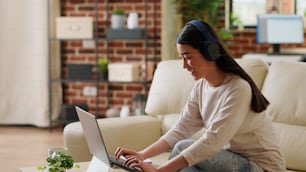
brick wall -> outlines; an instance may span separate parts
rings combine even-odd
[[[256,32],[255,28],[251,29],[247,28],[242,31],[234,30],[233,31],[233,38],[229,40],[228,39],[229,43],[228,48],[234,57],[240,58],[243,54],[250,53],[264,53],[271,52],[272,50],[272,45],[266,44],[257,44],[256,39]],[[306,42],[303,43],[305,44],[284,44],[280,46],[281,49],[288,48],[305,48],[306,46]],[[303,37],[306,37],[305,33]]]
[[[98,8],[98,36],[103,39],[99,39],[97,49],[93,48],[82,48],[82,41],[62,41],[61,45],[62,63],[62,74],[64,78],[67,76],[67,64],[74,63],[96,64],[96,56],[95,51],[98,51],[98,57],[108,57],[111,62],[143,62],[145,55],[145,46],[146,44],[144,40],[116,40],[107,42],[105,39],[105,28],[110,26],[110,19],[111,13],[114,8],[123,8],[125,11],[127,16],[129,12],[134,11],[138,12],[139,27],[144,28],[145,26],[145,3],[141,0],[109,0],[107,7],[105,0],[99,0],[97,10]],[[145,93],[148,91],[149,85],[137,83],[130,83],[126,84],[122,83],[115,83],[107,84],[102,82],[98,84],[98,99],[94,96],[87,96],[83,95],[83,87],[88,86],[96,87],[96,82],[93,81],[89,82],[64,82],[63,86],[64,90],[64,104],[88,104],[90,112],[95,114],[101,117],[105,116],[105,112],[107,108],[107,101],[110,107],[120,108],[124,104],[131,106],[133,97],[139,93]],[[147,5],[147,26],[149,38],[147,44],[148,61],[151,63],[155,63],[155,61],[160,61],[160,33],[161,35],[160,18],[161,4],[160,0],[148,0]],[[94,0],[61,0],[61,10],[62,16],[95,16],[95,4]],[[93,72],[93,78],[97,77],[96,69],[94,67]],[[99,108],[99,113],[96,114],[97,110],[97,103]],[[107,10],[109,14],[105,14]]]

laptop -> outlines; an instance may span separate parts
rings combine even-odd
[[[96,166],[97,162],[101,165],[99,166],[104,166],[108,167],[108,169],[111,167],[116,166],[131,172],[141,172],[141,170],[129,167],[123,164],[123,160],[119,159],[117,161],[113,155],[109,155],[106,148],[104,140],[95,116],[77,106],[75,108],[80,121],[82,126],[83,130],[89,149],[90,153],[93,155],[93,159],[90,163],[90,165],[87,171],[89,171],[91,165]],[[93,168],[97,169],[97,166]],[[94,161],[96,162],[91,162]]]

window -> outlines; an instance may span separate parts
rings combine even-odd
[[[265,13],[266,4],[265,0],[232,0],[231,7],[231,17],[237,17],[238,21],[239,19],[243,25],[247,27],[248,26],[255,26],[256,24],[256,18],[257,14],[261,14]],[[238,24],[234,22],[236,21],[231,21],[234,26]]]
[[[306,1],[304,0],[296,0],[296,14],[303,16],[306,16],[305,13],[306,15],[305,11],[306,13]]]
[[[236,23],[240,23],[246,27],[255,27],[257,22],[257,15],[260,14],[267,14],[271,13],[284,14],[296,14],[304,16],[304,12],[306,11],[306,1],[304,0],[228,0],[230,1],[229,6],[230,4],[230,25],[235,26],[239,25]]]

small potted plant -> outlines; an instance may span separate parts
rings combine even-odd
[[[108,59],[103,57],[104,58],[99,58],[98,61],[98,68],[99,72],[100,80],[104,81],[108,79],[108,66],[109,62]]]
[[[125,11],[123,9],[117,8],[118,9],[114,9],[112,12],[111,21],[111,25],[113,29],[115,29],[124,28],[125,22]]]
[[[51,154],[53,155],[47,158],[48,166],[40,166],[36,168],[39,170],[43,170],[47,169],[48,171],[49,172],[67,172],[65,171],[74,167],[74,161],[70,155],[66,152],[58,152],[53,154]],[[76,168],[80,168],[80,165],[75,165]]]

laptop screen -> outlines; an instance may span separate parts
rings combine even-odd
[[[110,162],[108,153],[106,149],[105,143],[104,143],[102,135],[95,116],[91,114],[76,106],[76,111],[80,120],[84,133],[89,149],[90,153],[95,156],[103,162],[110,167],[111,167],[111,163]]]

